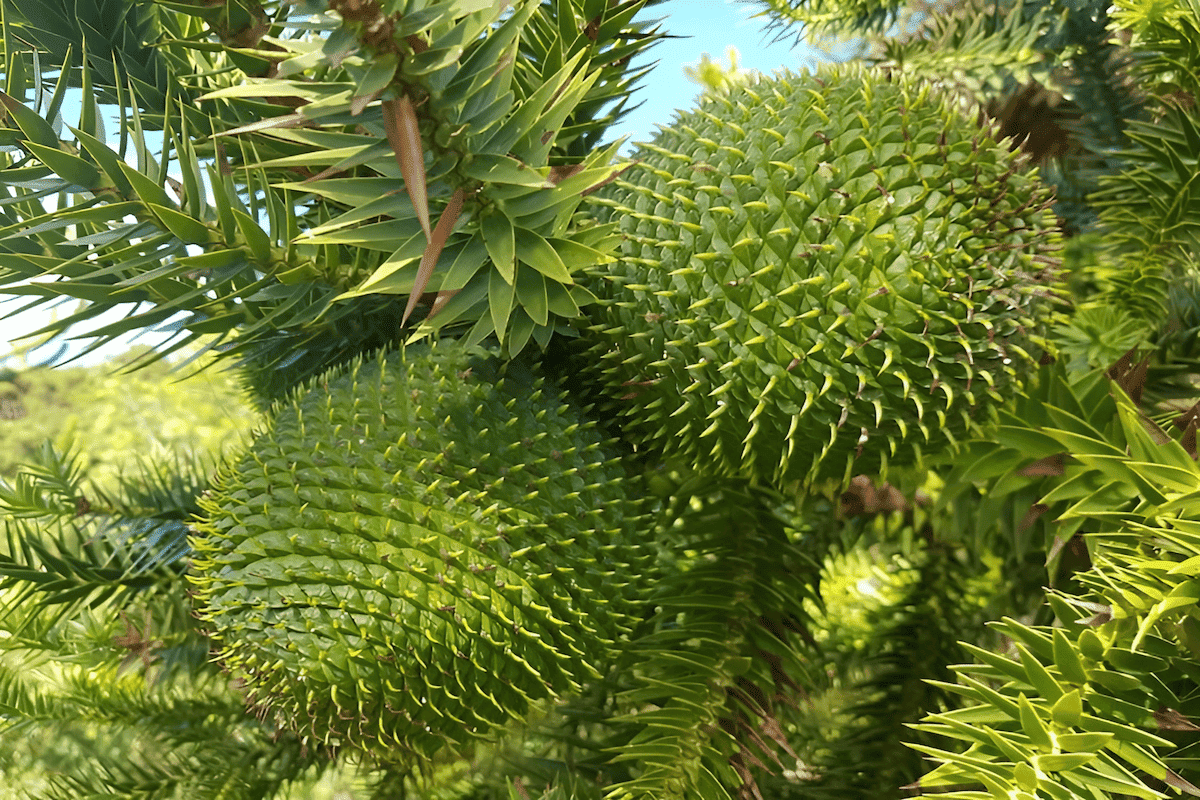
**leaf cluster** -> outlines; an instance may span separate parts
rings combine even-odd
[[[501,736],[408,765],[342,759],[372,780],[372,797],[555,799],[890,797],[920,791],[969,800],[1200,796],[1194,762],[1200,646],[1200,467],[1196,467],[1197,197],[1200,10],[1193,0],[926,2],[759,0],[770,34],[863,37],[861,52],[876,68],[925,77],[1024,149],[1058,187],[1073,303],[1047,341],[1049,363],[1006,403],[997,424],[922,471],[784,498],[767,487],[672,474],[640,451],[627,454],[663,499],[655,589],[618,657],[564,706],[540,705]],[[629,110],[643,55],[666,29],[644,18],[656,0],[357,0],[305,1],[5,0],[0,108],[0,289],[36,305],[72,298],[80,307],[36,333],[60,335],[118,308],[127,315],[92,329],[95,347],[146,327],[175,332],[169,344],[140,353],[129,366],[142,368],[176,351],[238,366],[241,387],[261,411],[331,367],[427,334],[498,343],[508,356],[541,348],[571,386],[572,358],[556,349],[594,298],[577,278],[606,267],[619,236],[580,210],[588,195],[626,169],[607,133]],[[187,597],[188,532],[212,468],[202,457],[154,453],[135,471],[88,483],[91,453],[114,445],[89,441],[34,451],[0,488],[0,737],[0,765],[30,797],[293,797],[338,767],[338,754],[272,726],[214,666]],[[868,573],[888,588],[859,613],[838,615],[836,582],[858,576],[842,599],[865,597]],[[2,375],[19,395],[34,373]]]

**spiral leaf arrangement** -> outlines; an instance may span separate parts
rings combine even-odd
[[[530,367],[445,341],[351,366],[315,380],[279,406],[242,460],[223,469],[202,505],[206,519],[196,527],[193,580],[199,614],[212,630],[224,666],[245,683],[248,698],[286,726],[325,744],[349,744],[394,759],[408,753],[427,756],[443,744],[480,736],[528,712],[532,703],[578,689],[626,635],[645,569],[643,551],[634,536],[639,505],[610,443]]]
[[[198,612],[211,631],[221,663],[244,683],[249,702],[310,741],[368,751],[387,763],[420,764],[446,745],[457,748],[576,690],[619,662],[632,665],[633,696],[654,700],[627,717],[661,733],[654,706],[673,720],[672,701],[654,692],[656,663],[675,664],[698,619],[692,611],[670,619],[670,598],[653,600],[652,583],[678,567],[650,561],[659,547],[671,552],[680,519],[646,512],[632,454],[729,484],[783,488],[910,464],[970,431],[1034,359],[1053,296],[1055,231],[1049,192],[1004,145],[927,86],[860,69],[841,68],[810,76],[781,75],[711,98],[641,149],[639,166],[595,199],[594,237],[622,241],[614,266],[592,269],[586,285],[599,299],[580,328],[581,375],[598,404],[592,421],[543,380],[534,356],[473,346],[477,335],[436,338],[326,372],[278,403],[247,454],[219,475],[196,530],[193,578]],[[748,754],[703,726],[684,725],[670,734],[730,785],[754,786]],[[625,751],[637,769],[616,791],[656,797],[692,759],[675,764],[655,747]],[[704,696],[718,697],[750,680],[717,656],[743,652],[743,632],[694,656]],[[605,441],[595,420],[605,414],[616,420],[624,441]],[[706,562],[724,576],[733,562],[709,553]]]
[[[688,467],[775,484],[884,473],[889,464],[908,465],[966,433],[1032,360],[1049,306],[1054,259],[1044,254],[1056,241],[1051,192],[987,131],[925,85],[849,66],[812,75],[785,74],[709,98],[639,150],[640,164],[600,199],[600,215],[616,221],[624,238],[618,264],[595,271],[592,288],[602,297],[585,335],[596,383],[633,443]]]

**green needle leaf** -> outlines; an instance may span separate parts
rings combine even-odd
[[[509,317],[513,308],[515,296],[515,288],[502,277],[499,271],[491,271],[490,276],[488,290],[489,313],[497,335],[501,343],[504,343]]]
[[[500,212],[496,211],[481,218],[481,236],[496,270],[507,283],[512,284],[514,280],[516,255],[515,232],[512,222]]]
[[[559,255],[546,239],[534,232],[523,228],[516,228],[516,253],[519,260],[537,270],[548,278],[561,284],[573,284],[574,280]]]

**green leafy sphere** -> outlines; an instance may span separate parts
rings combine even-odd
[[[558,697],[597,675],[593,664],[605,663],[627,635],[647,568],[638,538],[640,495],[611,444],[524,361],[507,362],[448,340],[331,370],[280,403],[245,455],[223,467],[201,504],[204,516],[195,527],[192,580],[198,614],[210,629],[223,665],[244,683],[248,702],[265,710],[283,725],[324,744],[354,746],[387,757],[426,758],[443,745],[481,736],[528,712],[533,701]]]
[[[617,225],[624,238],[616,263],[592,274],[590,287],[601,298],[583,335],[592,385],[633,445],[676,465],[776,485],[808,484],[915,463],[966,433],[1011,386],[1033,359],[1054,295],[1056,231],[1051,192],[1006,144],[928,87],[876,70],[842,66],[811,75],[783,74],[706,99],[638,150],[638,164],[599,197],[599,217]]]

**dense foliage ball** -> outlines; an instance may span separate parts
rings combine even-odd
[[[352,745],[381,754],[427,756],[443,744],[480,736],[526,712],[532,702],[576,689],[626,636],[644,566],[635,536],[638,502],[625,499],[630,487],[620,460],[606,440],[530,368],[445,341],[324,375],[279,407],[244,457],[222,470],[202,504],[205,517],[197,524],[192,579],[199,616],[211,631],[224,667],[244,682],[248,700],[291,728],[325,743]]]
[[[1031,343],[1050,304],[1055,226],[1050,192],[1008,147],[926,87],[863,68],[840,67],[812,75],[782,74],[704,101],[635,154],[640,163],[602,194],[598,214],[625,234],[618,263],[595,273],[591,287],[601,298],[585,334],[594,381],[631,442],[684,466],[775,483],[805,482],[885,471],[889,464],[908,464],[966,432],[1009,387],[1037,350]]]
[[[238,361],[238,377],[245,397],[256,410],[265,411],[275,402],[303,383],[330,369],[347,364],[354,358],[380,349],[399,338],[405,299],[392,296],[367,296],[346,301],[356,306],[353,312],[331,317],[321,326],[310,329],[279,330],[259,336],[246,344]]]

